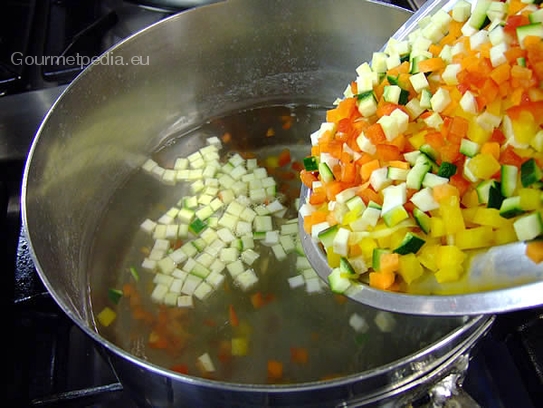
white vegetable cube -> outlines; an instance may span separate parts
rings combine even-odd
[[[478,29],[474,27],[471,23],[471,16],[464,24],[461,29],[461,32],[464,36],[469,37],[479,31],[478,30]]]
[[[391,141],[395,138],[400,134],[398,126],[396,119],[390,116],[384,115],[376,122],[380,124],[383,131],[387,140]]]
[[[215,289],[219,289],[223,283],[225,279],[225,277],[222,273],[218,272],[213,272],[206,278],[206,282],[210,285]]]
[[[252,265],[260,256],[258,252],[257,252],[252,249],[245,249],[241,254],[241,259],[244,263],[248,265]]]
[[[169,291],[169,287],[163,284],[156,284],[151,294],[151,300],[155,302],[156,303],[163,303],[164,298]]]
[[[461,98],[459,103],[461,107],[466,113],[477,114],[478,110],[478,107],[477,102],[475,97],[471,91],[467,90]]]
[[[443,123],[443,119],[441,117],[438,112],[433,112],[431,115],[424,119],[425,124],[429,127],[440,130],[439,129]]]
[[[172,277],[172,276],[161,273],[158,273],[154,275],[153,279],[153,283],[167,285],[165,286],[170,287],[173,282],[175,278]]]
[[[169,291],[176,294],[176,295],[180,295],[182,290],[183,282],[184,284],[184,279],[174,278],[172,282],[169,287]]]
[[[267,193],[265,188],[262,188],[258,189],[250,190],[249,193],[250,198],[255,202],[263,202],[265,201],[267,197]]]
[[[294,235],[298,234],[298,220],[296,219],[295,218],[294,222],[291,222],[281,225],[280,230],[281,235]]]
[[[431,22],[440,29],[441,32],[446,34],[448,31],[448,27],[452,19],[451,15],[443,9],[439,9],[438,11],[434,13],[431,17]]]
[[[148,256],[148,259],[155,261],[158,261],[162,259],[166,254],[166,250],[161,249],[157,249],[153,248],[150,252]]]
[[[299,270],[304,270],[310,268],[311,268],[311,264],[310,264],[308,259],[304,256],[298,256],[296,260],[296,270],[301,271]]]
[[[465,0],[460,0],[453,6],[452,13],[452,19],[458,22],[462,23],[467,21],[471,14],[471,4]]]
[[[241,220],[237,222],[236,227],[236,235],[240,236],[248,234],[252,232],[252,222],[242,221]]]
[[[393,55],[391,55],[386,58],[386,64],[387,70],[389,70],[399,66],[401,64],[401,60],[399,55],[395,54]]]
[[[150,258],[145,258],[142,262],[141,267],[146,270],[151,271],[155,270],[156,269],[157,261],[149,259]]]
[[[254,218],[254,227],[255,231],[259,232],[263,232],[272,231],[273,229],[273,223],[272,218],[271,216],[263,215],[264,216],[259,215]]]
[[[321,279],[317,277],[305,280],[306,290],[307,293],[311,294],[315,293],[319,293],[323,291],[323,286],[321,282]]]
[[[435,112],[441,112],[451,103],[451,98],[448,90],[444,88],[439,88],[431,98],[430,103],[431,101],[432,110]]]
[[[177,304],[178,293],[169,292],[164,296],[163,302],[165,305],[170,306],[176,306]]]
[[[493,67],[496,67],[500,65],[508,62],[507,57],[506,59],[505,53],[508,49],[508,45],[504,42],[491,47],[490,52],[490,60]]]
[[[168,256],[164,258],[157,262],[157,266],[160,271],[165,274],[171,274],[176,267],[177,266],[175,262],[173,261],[171,257]]]
[[[378,311],[374,317],[374,321],[380,331],[385,332],[392,332],[395,326],[396,322],[393,314],[389,312],[383,311]]]
[[[239,274],[235,277],[235,282],[243,291],[247,291],[254,287],[258,282],[258,278],[254,271],[255,270],[249,269]]]
[[[428,88],[429,88],[429,84],[427,79],[424,73],[420,72],[418,73],[410,76],[409,79],[414,90],[418,93],[420,93],[423,89]]]
[[[423,36],[428,39],[432,41],[434,44],[439,42],[445,35],[442,30],[438,25],[433,22],[430,22],[429,24],[424,27],[421,31]]]
[[[158,179],[161,180],[164,173],[165,169],[158,165],[152,169],[151,174]]]
[[[412,55],[413,53],[414,52],[423,51],[427,51],[432,44],[432,40],[429,39],[424,36],[423,36],[421,32],[413,41],[411,46],[412,48]]]
[[[158,250],[167,251],[170,247],[170,241],[166,239],[157,239],[154,244],[153,246],[153,250]]]
[[[209,296],[214,290],[214,288],[209,284],[205,282],[202,282],[195,290],[193,294],[195,297],[202,301],[209,297]]]
[[[204,353],[203,355],[199,356],[197,360],[197,364],[201,371],[205,373],[213,372],[215,371],[215,367],[208,353]]]
[[[379,191],[392,183],[392,181],[387,177],[388,171],[387,167],[383,167],[373,171],[370,177],[369,181],[371,185],[375,191]]]
[[[339,228],[333,240],[333,251],[337,254],[343,256],[348,256],[348,250],[349,248],[348,243],[350,234],[350,230],[343,228]]]
[[[372,56],[371,67],[373,71],[378,73],[381,72],[386,72],[387,70],[387,63],[386,65],[387,54],[383,52],[374,52]]]
[[[177,176],[177,171],[172,169],[167,169],[163,172],[162,177],[162,182],[168,185],[174,185],[176,184]]]
[[[493,46],[495,46],[504,43],[506,39],[506,35],[504,29],[501,25],[498,25],[491,30],[488,35],[489,40]]]
[[[393,208],[406,203],[407,197],[407,192],[406,183],[401,183],[397,185],[391,185],[387,187],[382,190],[383,198],[383,203],[381,213],[384,214]]]
[[[194,275],[189,274],[185,280],[183,285],[182,292],[184,294],[188,295],[192,295],[196,289],[202,282],[203,281],[201,278]]]
[[[154,168],[158,166],[158,163],[151,159],[147,159],[142,166],[142,170],[143,170],[148,173],[152,173],[154,169]]]
[[[235,279],[238,275],[244,272],[244,267],[242,262],[239,258],[235,261],[227,264],[226,268],[231,276],[231,277]]]
[[[236,261],[239,257],[239,251],[238,249],[233,247],[228,247],[230,248],[223,248],[220,252],[219,258],[222,262],[227,263],[231,263]]]
[[[188,295],[182,295],[177,297],[177,306],[181,308],[192,308],[193,306],[193,300],[192,296]]]
[[[237,222],[238,222],[238,217],[234,215],[228,213],[224,213],[222,217],[220,218],[218,222],[220,226],[230,230],[231,231],[235,231]]]
[[[451,64],[447,65],[442,74],[442,78],[444,82],[448,85],[458,85],[458,81],[457,76],[461,69],[461,65],[459,64]]]
[[[305,285],[305,280],[303,276],[301,275],[297,275],[289,278],[288,279],[288,283],[290,288],[294,289]]]
[[[422,107],[421,106],[419,99],[415,98],[411,98],[405,106],[408,112],[411,119],[412,120],[414,120],[420,116],[426,109]],[[358,143],[358,138],[357,140],[357,145]]]
[[[439,57],[445,61],[448,64],[452,63],[452,49],[451,45],[447,44],[443,46],[442,49],[439,54]]]
[[[425,187],[412,195],[410,199],[411,202],[422,211],[425,212],[431,211],[439,208],[438,202],[433,198],[432,189],[428,187]]]
[[[369,72],[367,73],[363,73],[356,78],[357,88],[358,92],[360,93],[370,91],[373,89],[373,72]]]
[[[219,273],[223,271],[225,269],[226,265],[224,262],[217,258],[214,261],[210,266],[209,268],[211,272],[212,273],[219,272]]]
[[[399,132],[401,133],[405,133],[408,129],[409,121],[409,115],[400,109],[396,109],[392,112],[391,112],[390,116],[396,120]]]
[[[356,313],[354,313],[350,316],[349,320],[349,324],[356,332],[363,333],[367,332],[369,330],[369,326],[367,322],[363,317]]]
[[[486,44],[489,40],[488,31],[484,30],[479,30],[469,36],[470,47],[472,50],[476,50],[480,49],[482,45]]]
[[[286,259],[287,258],[287,254],[281,244],[278,243],[271,246],[272,251],[277,260],[282,261]]]
[[[166,225],[162,224],[158,224],[155,228],[153,232],[153,238],[156,239],[165,239],[166,237],[166,231],[167,233]]]
[[[146,219],[140,224],[140,228],[147,233],[151,234],[154,230],[157,224],[157,223],[152,220],[148,219]]]
[[[376,153],[376,148],[374,144],[366,137],[365,136],[363,132],[362,131],[358,137],[357,136],[356,142],[361,151],[372,155]]]
[[[487,111],[486,111],[478,115],[476,119],[476,123],[484,129],[484,130],[491,131],[500,126],[502,119],[502,117],[493,114]]]
[[[362,116],[367,117],[369,117],[375,114],[377,110],[377,102],[374,97],[370,95],[370,96],[364,98],[358,101],[358,109]]]

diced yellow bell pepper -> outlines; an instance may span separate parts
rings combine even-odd
[[[470,159],[469,163],[467,165],[468,168],[475,177],[486,180],[490,178],[501,169],[501,165],[495,157],[488,153],[480,153]]]
[[[482,144],[489,140],[492,133],[488,130],[483,129],[480,125],[476,123],[476,121],[472,119],[470,121],[467,133],[467,137],[471,140],[477,143]]]
[[[479,207],[472,207],[468,208],[464,208],[460,211],[462,211],[462,215],[466,225],[470,225],[474,224],[473,220],[477,211],[478,211]]]
[[[460,206],[458,196],[452,195],[443,199],[439,201],[440,207],[440,211],[443,221],[445,225],[445,231],[446,235],[454,234],[461,230],[465,229],[465,225]]]
[[[541,191],[537,189],[525,188],[520,188],[518,192],[520,199],[520,207],[526,211],[539,209],[541,206]]]
[[[433,237],[441,237],[446,235],[445,224],[442,218],[440,217],[434,216],[430,218],[430,236]]]
[[[371,263],[373,256],[373,250],[378,247],[377,241],[371,238],[364,238],[360,241],[359,245],[361,249],[363,258],[367,263]]]
[[[244,356],[248,354],[248,341],[246,337],[234,337],[231,341],[231,354],[234,356]]]
[[[456,246],[461,249],[468,249],[485,248],[489,247],[494,244],[494,233],[492,227],[488,226],[481,226],[477,227],[468,229],[458,232],[455,237]]]
[[[432,245],[425,244],[421,249],[417,256],[420,263],[428,269],[434,272],[438,270],[437,262],[437,258],[439,255],[439,250],[440,244],[430,244]]]
[[[425,136],[427,133],[426,129],[415,134],[408,139],[410,144],[417,150],[426,142]]]
[[[520,143],[529,144],[533,138],[539,130],[539,127],[531,113],[527,111],[521,111],[518,118],[511,120],[512,129],[514,134],[515,140]]]
[[[401,228],[390,235],[389,248],[397,248],[402,242],[405,237],[405,236],[408,231],[409,230],[405,228]]]
[[[107,327],[116,319],[117,315],[115,311],[110,308],[106,306],[97,316],[97,319],[102,326]]]
[[[467,256],[458,246],[454,245],[444,245],[439,247],[438,251],[438,255],[436,259],[436,262],[438,269],[442,269],[447,268],[452,265],[461,265],[466,260]]]
[[[333,247],[327,247],[326,250],[327,259],[329,266],[333,268],[338,267],[339,268],[341,255],[338,254],[333,251]]]
[[[449,265],[448,267],[439,269],[434,275],[438,283],[451,282],[458,281],[461,276],[463,272],[463,266]]]
[[[476,224],[485,226],[489,226],[495,228],[500,228],[512,223],[512,221],[501,216],[498,209],[493,208],[489,208],[479,207],[475,213],[472,221]]]
[[[499,228],[494,231],[494,237],[495,245],[502,245],[518,241],[517,240],[517,236],[513,226],[513,222],[503,227]]]
[[[471,208],[476,207],[480,204],[478,196],[476,190],[473,189],[468,191],[463,195],[461,202],[466,208]]]
[[[406,255],[400,256],[399,261],[399,268],[398,272],[406,283],[409,284],[416,279],[423,275],[423,269],[416,255],[412,253]]]

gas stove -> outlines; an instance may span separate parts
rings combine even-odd
[[[130,407],[135,406],[114,373],[100,347],[64,314],[49,295],[36,273],[21,227],[19,198],[22,173],[27,154],[34,135],[45,114],[60,94],[94,57],[136,32],[173,14],[201,3],[197,1],[143,0],[138,4],[124,0],[12,0],[0,6],[0,204],[0,223],[2,275],[2,296],[8,320],[8,365],[12,379],[8,384],[7,402],[10,407]],[[498,316],[491,331],[474,350],[464,383],[464,388],[480,406],[490,408],[537,407],[543,399],[543,309],[533,309]],[[393,4],[413,10],[424,3],[420,0],[391,0]]]

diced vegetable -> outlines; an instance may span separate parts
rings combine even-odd
[[[539,2],[476,0],[473,5],[464,0],[458,0],[450,11],[439,10],[419,24],[418,30],[402,42],[401,55],[396,49],[399,40],[391,39],[382,51],[374,53],[371,63],[362,64],[350,89],[338,103],[337,113],[342,106],[358,106],[347,113],[328,117],[326,139],[312,138],[313,154],[321,152],[317,160],[328,165],[313,171],[308,202],[314,205],[306,215],[318,214],[320,223],[307,224],[307,232],[321,244],[332,270],[328,280],[334,292],[341,293],[363,282],[384,290],[405,291],[422,276],[433,276],[438,283],[452,282],[461,278],[467,269],[466,260],[477,251],[516,241],[528,241],[542,236],[543,142],[543,9]],[[361,252],[371,268],[353,274],[349,267]],[[343,195],[363,201],[356,211],[345,209]],[[337,130],[340,123],[358,127],[351,140]],[[327,145],[339,137],[344,148],[331,153]],[[347,167],[356,177],[345,177]]]

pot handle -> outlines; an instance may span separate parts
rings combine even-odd
[[[447,367],[443,368],[437,373],[431,373],[405,385],[395,392],[376,395],[369,399],[346,401],[336,406],[336,408],[362,408],[377,403],[390,408],[402,408],[408,406],[414,406],[423,408],[482,408],[462,387],[462,384],[466,373],[470,358],[469,351],[456,357],[452,364]]]

